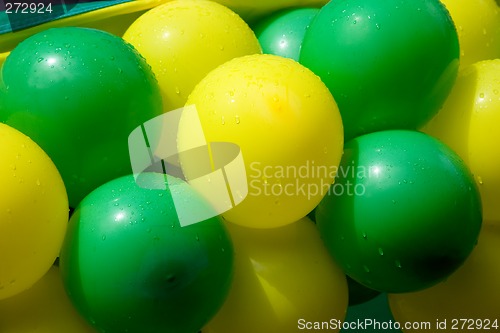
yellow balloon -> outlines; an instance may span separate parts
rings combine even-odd
[[[500,267],[499,263],[500,249],[500,229],[496,226],[485,226],[482,231],[476,248],[463,266],[446,281],[429,289],[414,293],[389,295],[390,305],[396,321],[402,324],[408,322],[430,322],[433,328],[432,332],[468,332],[471,328],[475,331],[483,331],[480,326],[484,328],[489,325],[491,331],[497,331],[500,326],[499,310],[500,306]],[[404,330],[404,332],[414,332],[419,330]],[[492,328],[496,321],[497,328]],[[441,327],[436,327],[438,320]],[[467,319],[466,323],[460,319]],[[446,325],[442,324],[446,319]],[[465,325],[465,330],[461,325]]]
[[[65,234],[69,211],[67,194],[62,180],[56,168],[50,159],[40,147],[24,134],[0,122],[0,300],[17,294],[30,287],[48,271],[58,254]]]
[[[220,311],[208,325],[203,329],[203,333],[290,333],[303,331],[302,327],[309,327],[316,322],[331,322],[333,328],[337,325],[337,320],[343,321],[346,313],[348,301],[347,285],[345,275],[332,260],[323,245],[316,227],[307,217],[297,222],[284,227],[267,230],[246,228],[228,223],[228,228],[233,240],[235,251],[235,268],[233,284],[228,298]],[[328,332],[338,332],[339,329],[332,329]]]
[[[218,2],[230,8],[242,16],[245,20],[253,22],[265,16],[282,9],[294,7],[320,7],[326,4],[330,0],[275,0],[271,1],[267,0],[255,0],[251,1],[245,0],[215,0]]]
[[[207,142],[229,142],[239,145],[244,161],[248,187],[248,194],[241,203],[222,215],[229,221],[244,226],[262,228],[277,227],[291,223],[307,215],[320,201],[328,191],[335,177],[343,150],[343,126],[337,105],[329,91],[319,78],[309,70],[293,60],[271,55],[252,55],[235,59],[219,67],[204,78],[189,97],[187,104],[196,106]],[[194,146],[193,129],[183,123],[181,118],[178,139],[179,152]],[[184,172],[189,175],[190,170],[186,165]]]
[[[461,66],[462,68],[481,60],[486,60],[495,59],[500,57],[500,16],[499,9],[495,0],[469,0],[465,1],[449,0],[440,0],[448,9],[457,29],[461,51]]]
[[[0,332],[5,333],[61,333],[65,332],[70,333],[96,333],[96,331],[85,322],[79,315],[72,305],[65,292],[58,267],[52,267],[45,276],[32,287],[24,292],[9,299],[0,301]]]
[[[210,71],[229,60],[236,57],[262,52],[258,41],[254,33],[240,17],[229,9],[217,3],[210,1],[186,0],[174,0],[150,10],[137,19],[126,31],[123,38],[134,46],[145,58],[152,68],[160,85],[164,101],[165,110],[169,111],[184,106],[187,98],[196,84]]]
[[[500,196],[500,147],[500,129],[500,60],[491,60],[477,63],[465,68],[460,72],[455,85],[443,108],[422,130],[427,133],[440,139],[458,153],[468,166],[474,175],[482,197],[484,220],[500,224],[500,206],[497,201]]]

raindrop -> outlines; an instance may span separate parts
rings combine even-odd
[[[175,89],[175,93],[178,95],[180,95],[180,91],[179,87],[176,86]]]
[[[39,57],[37,60],[38,63],[42,62],[44,59],[43,57]]]
[[[41,183],[39,179],[36,180],[36,185],[39,186],[41,185]]]
[[[225,125],[225,118],[223,115],[221,118],[221,124],[224,125]]]
[[[484,93],[480,93],[479,96],[482,100],[485,96]]]
[[[398,260],[396,260],[395,263],[396,267],[401,268],[402,268],[401,262]]]
[[[364,269],[366,273],[370,273],[370,271],[369,266],[368,268],[365,264],[363,267],[363,269]]]
[[[236,124],[240,124],[240,118],[237,114],[235,117],[235,120]]]
[[[102,235],[102,240],[105,241],[106,239],[106,235]]]
[[[382,256],[384,255],[384,252],[382,248],[379,248],[378,251],[381,257]]]
[[[364,231],[362,235],[364,239],[367,239],[367,235]]]
[[[377,30],[380,30],[380,26],[377,22],[375,25]]]
[[[479,184],[479,185],[483,185],[484,184],[481,176],[477,176],[477,180]]]

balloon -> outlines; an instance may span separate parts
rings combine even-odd
[[[86,197],[77,208],[71,218],[67,235],[60,256],[60,266],[64,284],[72,301],[81,314],[99,331],[140,333],[159,332],[196,332],[211,319],[222,305],[229,291],[233,267],[233,251],[231,241],[220,219],[215,217],[191,225],[181,226],[176,210],[179,205],[188,205],[195,211],[204,209],[205,204],[187,184],[175,178],[161,174],[146,173],[142,175],[141,188],[134,180],[134,176],[126,176],[104,184]],[[174,194],[179,200],[174,203]]]
[[[498,172],[500,168],[500,149],[497,144],[500,140],[500,133],[497,128],[500,124],[500,82],[498,78],[500,74],[500,59],[480,62],[463,69],[460,74],[449,98],[440,112],[422,129],[427,133],[436,137],[454,149],[464,160],[474,175],[482,197],[484,216],[485,220],[496,224],[500,223],[500,208],[498,204],[498,199],[500,195],[500,176]]]
[[[83,333],[95,333],[96,331],[81,318],[70,302],[64,290],[58,267],[52,267],[43,278],[36,283],[33,287],[14,297],[0,301],[0,326],[2,333],[51,333],[60,332]]]
[[[316,8],[298,8],[278,12],[263,20],[256,25],[254,30],[261,45],[264,53],[278,55],[284,57],[290,58],[297,61],[299,60],[300,50],[305,33],[308,27],[313,19],[320,10]]]
[[[460,66],[463,68],[478,61],[483,60],[495,59],[500,57],[500,16],[499,9],[495,0],[474,0],[461,3],[453,0],[440,0],[449,11],[457,29],[460,46]]]
[[[261,48],[253,32],[241,18],[226,7],[210,1],[184,0],[179,0],[166,3],[151,10],[139,17],[127,30],[123,38],[133,45],[146,59],[155,73],[160,85],[163,97],[165,110],[169,111],[184,106],[188,96],[198,82],[212,70],[231,59],[250,54],[261,53]]]
[[[56,168],[50,159],[41,148],[28,137],[20,132],[0,122],[0,280],[0,300],[11,297],[29,288],[48,271],[58,254],[65,234],[68,217],[68,200],[63,182]]]
[[[459,49],[457,33],[452,21],[443,5],[437,0],[410,1],[404,0],[375,1],[371,0],[343,0],[329,2],[314,19],[305,35],[301,51],[300,62],[321,77],[332,93],[339,107],[344,124],[346,140],[350,139],[362,134],[385,129],[415,129],[425,123],[439,110],[449,93],[455,80],[459,65]]]
[[[251,1],[243,0],[215,0],[218,2],[232,9],[244,18],[248,22],[254,22],[279,10],[288,8],[307,7],[320,7],[326,4],[329,0],[276,0],[272,1],[264,0],[255,0]]]
[[[301,332],[309,323],[344,319],[347,306],[347,287],[344,274],[331,259],[321,242],[319,235],[312,222],[305,217],[299,221],[280,228],[266,230],[247,228],[229,223],[227,225],[235,245],[235,267],[234,280],[228,299],[220,311],[210,323],[203,329],[203,333],[282,333]],[[330,332],[338,332],[338,329]]]
[[[380,295],[380,292],[366,287],[360,284],[348,276],[347,277],[349,296],[349,306],[353,306],[361,304],[368,302],[379,295]]]
[[[392,314],[388,303],[387,294],[382,293],[364,303],[353,306],[349,306],[346,317],[344,327],[341,331],[341,333],[355,332],[383,332],[402,333],[398,326]]]
[[[449,148],[435,139],[422,133],[402,130],[394,130],[368,134],[349,141],[345,146],[343,158],[339,168],[338,178],[316,210],[316,221],[324,242],[332,255],[350,277],[369,288],[385,292],[397,293],[415,291],[429,287],[443,280],[456,270],[466,259],[476,243],[482,221],[480,197],[472,176],[461,159]]]
[[[440,327],[439,332],[463,332],[469,330],[486,330],[497,331],[500,324],[497,311],[500,307],[500,266],[497,261],[500,251],[500,231],[498,227],[485,226],[481,232],[478,244],[470,257],[462,267],[445,281],[431,288],[415,293],[389,295],[390,305],[396,319],[401,322],[430,322],[435,328],[439,323]],[[403,332],[413,332],[418,331],[409,329]]]
[[[330,93],[317,76],[293,60],[271,55],[253,55],[232,60],[213,71],[201,81],[189,98],[187,104],[196,106],[207,142],[231,142],[240,146],[246,170],[248,189],[248,194],[242,203],[222,215],[229,221],[244,226],[262,228],[278,227],[291,223],[307,215],[319,202],[328,189],[335,176],[336,169],[342,154],[343,136],[341,119],[336,105]],[[180,119],[178,144],[180,152],[193,145],[192,128]]]
[[[28,135],[44,149],[54,162],[62,176],[68,191],[70,206],[75,207],[84,196],[100,185],[112,179],[131,172],[127,141],[130,132],[145,121],[162,113],[161,97],[155,78],[143,58],[129,45],[120,38],[105,32],[91,29],[70,27],[51,29],[38,33],[19,44],[11,53],[4,64],[2,74],[7,91],[0,115],[0,120]]]

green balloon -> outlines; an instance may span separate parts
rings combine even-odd
[[[118,37],[102,31],[84,28],[55,28],[38,33],[19,44],[10,54],[3,65],[2,78],[6,87],[3,100],[0,104],[0,120],[26,134],[39,144],[52,159],[61,174],[67,189],[71,206],[75,207],[84,196],[103,183],[120,176],[132,173],[128,151],[128,135],[138,126],[163,112],[160,92],[155,78],[149,66],[134,48]]]
[[[346,140],[362,134],[380,130],[393,129],[415,129],[427,122],[439,110],[449,93],[457,76],[459,64],[459,50],[458,37],[453,22],[446,9],[439,0],[386,0],[382,1],[364,0],[339,0],[330,2],[322,8],[311,24],[305,35],[300,56],[300,62],[321,77],[330,90],[338,105],[343,119]]]
[[[339,333],[349,333],[354,331],[364,333],[380,333],[384,332],[397,333],[403,333],[399,327],[404,325],[404,323],[397,323],[392,314],[389,305],[387,294],[382,293],[364,303],[353,306],[349,306],[344,322],[345,327]],[[361,322],[362,326],[357,325]],[[353,330],[352,328],[357,328],[357,330]]]
[[[477,241],[482,221],[480,197],[473,177],[461,159],[449,148],[437,140],[422,133],[402,130],[394,130],[373,133],[361,136],[346,143],[336,182],[331,186],[330,191],[316,209],[316,222],[328,250],[349,276],[363,285],[382,292],[397,293],[417,291],[431,286],[445,279],[462,265],[473,249]]]
[[[349,306],[359,305],[367,302],[378,296],[381,292],[366,287],[360,284],[348,276],[347,277],[348,288],[349,296]]]
[[[178,203],[189,205],[193,210],[206,209],[207,205],[188,184],[173,177],[150,173],[141,175],[141,181],[153,188],[168,186],[166,190],[143,188],[136,184],[133,176],[126,176],[104,184],[86,197],[80,204],[71,217],[67,234],[60,256],[60,268],[64,284],[70,298],[83,317],[101,332],[155,333],[160,332],[193,333],[201,329],[216,313],[222,305],[228,293],[232,279],[233,265],[233,246],[220,217],[213,217],[195,224],[181,226],[176,209]],[[173,197],[174,193],[179,201],[174,204]]]
[[[276,13],[261,21],[255,26],[254,31],[262,47],[263,53],[268,54],[272,54],[292,59],[297,61],[299,60],[300,50],[306,31],[313,19],[320,10],[316,8],[299,8],[286,10]]]

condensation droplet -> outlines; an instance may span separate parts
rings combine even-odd
[[[381,256],[385,255],[384,254],[384,252],[382,248],[379,248],[378,251]]]

